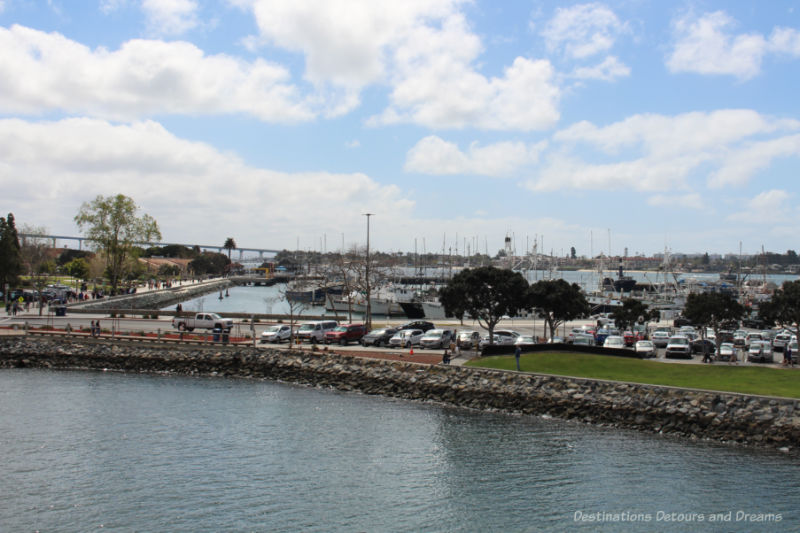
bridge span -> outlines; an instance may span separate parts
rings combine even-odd
[[[58,248],[57,241],[77,241],[78,245],[78,250],[82,250],[84,242],[93,242],[91,238],[57,235],[29,234],[23,233],[19,233],[20,238],[27,238],[46,239],[52,242],[52,248]],[[197,246],[202,250],[216,251],[222,254],[224,246],[214,245],[190,244],[163,242],[138,242],[134,244],[148,247],[174,245],[192,248]],[[245,252],[250,252],[257,253],[259,258],[263,260],[264,254],[269,254],[274,255],[282,250],[259,248],[237,247],[233,250],[239,251],[239,260],[242,260]]]

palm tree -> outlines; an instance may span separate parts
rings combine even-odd
[[[233,238],[232,237],[228,237],[225,242],[223,246],[228,252],[229,259],[230,261],[231,251],[237,247],[235,242]]]

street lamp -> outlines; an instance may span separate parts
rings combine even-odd
[[[367,331],[371,330],[371,309],[370,272],[369,242],[370,217],[375,214],[370,213],[366,213],[363,215],[367,217],[367,228],[366,251],[365,277],[366,279],[366,302],[365,325]]]

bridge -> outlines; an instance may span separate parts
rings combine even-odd
[[[42,239],[46,239],[52,242],[52,248],[58,248],[57,241],[78,241],[78,250],[82,250],[83,242],[90,242],[94,240],[89,238],[57,235],[32,234],[20,233],[20,238]],[[159,246],[159,247],[171,245],[174,246],[182,246],[190,248],[197,246],[202,250],[207,250],[216,251],[222,254],[224,246],[214,245],[184,244],[179,243],[159,242],[137,242],[133,244],[150,247]],[[234,250],[239,251],[239,260],[242,260],[245,252],[249,252],[258,253],[259,259],[263,259],[265,253],[273,255],[281,251],[274,249],[236,247]]]

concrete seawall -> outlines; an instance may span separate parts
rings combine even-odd
[[[674,434],[695,439],[708,439],[793,449],[800,441],[800,401],[796,400],[534,374],[528,374],[449,366],[430,366],[338,355],[334,353],[290,352],[239,347],[169,347],[87,340],[53,340],[20,336],[0,338],[0,368],[20,368],[83,369],[226,376],[277,380],[409,399],[440,402],[469,408],[551,416],[652,432]]]
[[[104,298],[96,300],[88,300],[84,302],[69,304],[70,311],[78,311],[93,312],[109,310],[144,309],[156,310],[207,294],[219,291],[236,285],[228,278],[215,281],[185,285],[169,289],[158,290]]]

